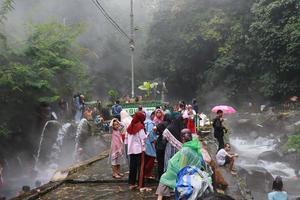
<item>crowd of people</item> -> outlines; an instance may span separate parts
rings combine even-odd
[[[215,118],[212,123],[214,130],[214,136],[218,144],[218,149],[212,157],[208,152],[205,140],[199,136],[194,118],[200,115],[197,103],[194,100],[192,105],[186,105],[180,102],[173,112],[165,111],[158,106],[152,113],[144,111],[143,107],[139,106],[136,113],[132,117],[125,111],[122,108],[118,102],[113,106],[112,111],[114,118],[111,122],[110,129],[112,134],[110,158],[109,161],[112,166],[112,177],[118,179],[124,176],[120,168],[129,162],[129,172],[128,181],[130,190],[138,189],[141,191],[147,191],[152,190],[145,183],[145,179],[156,179],[160,181],[156,191],[159,200],[171,196],[173,192],[177,199],[209,199],[213,191],[224,192],[228,185],[219,168],[225,166],[232,175],[236,175],[234,163],[238,155],[232,152],[230,144],[224,142],[224,135],[227,131],[224,125],[223,110],[218,110]],[[269,200],[283,200],[282,189],[277,182],[281,182],[279,177],[274,180],[273,192],[268,195]],[[154,169],[155,163],[157,166],[157,172],[154,176]],[[216,199],[233,199],[224,196]],[[194,177],[197,177],[197,181],[193,181]]]
[[[145,179],[157,179],[159,182],[156,192],[158,200],[175,195],[176,199],[232,199],[231,197],[219,195],[212,197],[215,191],[223,193],[228,188],[228,184],[220,171],[220,167],[226,167],[232,175],[237,175],[234,164],[239,155],[231,151],[231,145],[224,142],[224,136],[227,132],[227,128],[224,126],[223,111],[218,109],[212,123],[214,131],[214,136],[218,145],[217,151],[209,153],[207,148],[206,141],[200,136],[197,127],[203,115],[199,110],[196,100],[193,100],[191,105],[187,105],[183,102],[179,102],[172,112],[164,108],[158,107],[152,112],[146,112],[142,106],[138,106],[137,111],[132,117],[123,108],[118,100],[112,107],[112,114],[113,118],[109,124],[109,128],[111,135],[111,148],[109,158],[112,170],[112,177],[116,179],[121,179],[125,174],[122,169],[125,165],[129,166],[128,184],[130,190],[150,191],[152,189],[145,184]],[[83,118],[93,121],[97,124],[100,117],[99,111],[101,106],[91,107],[85,105],[83,95],[75,95],[73,101],[73,105],[75,109],[74,116],[75,122],[78,123]],[[268,195],[268,200],[287,200],[287,193],[283,191],[283,185],[281,177],[276,177],[274,181],[272,191]],[[62,99],[59,104],[63,110],[68,109],[68,105]],[[0,164],[0,188],[3,183],[1,162]],[[28,187],[23,187],[20,194],[29,191]],[[156,173],[154,173],[155,164],[157,169]],[[58,115],[63,117],[63,111]]]

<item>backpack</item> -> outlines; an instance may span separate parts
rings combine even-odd
[[[203,171],[202,171],[198,168],[194,166],[186,166],[178,172],[177,176],[175,192],[175,199],[178,200],[195,200],[203,196],[213,192],[213,190],[211,178],[207,172]]]

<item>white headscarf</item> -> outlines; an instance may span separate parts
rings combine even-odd
[[[127,129],[127,128],[130,124],[132,120],[132,117],[124,110],[123,109],[120,113],[121,119],[122,124],[124,125],[126,129]]]

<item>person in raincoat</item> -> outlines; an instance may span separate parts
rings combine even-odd
[[[176,180],[178,172],[183,168],[187,166],[194,166],[200,169],[205,169],[206,164],[205,163],[202,156],[201,149],[201,144],[198,139],[192,137],[191,131],[188,129],[183,129],[180,134],[181,136],[182,146],[181,150],[176,153],[169,161],[168,167],[166,172],[161,176],[158,188],[157,189],[156,193],[158,196],[158,200],[162,200],[164,196],[170,196],[170,190],[174,190],[176,185]]]
[[[112,166],[112,177],[118,179],[119,179],[125,175],[121,173],[121,164],[124,164],[125,162],[125,158],[124,145],[122,137],[122,133],[120,131],[120,122],[118,121],[119,120],[115,118],[111,121],[110,126],[110,128],[112,136],[111,141],[111,149],[109,157],[109,160]]]

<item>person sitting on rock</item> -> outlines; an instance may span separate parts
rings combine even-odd
[[[217,154],[216,157],[217,164],[220,166],[226,166],[227,164],[229,165],[229,169],[231,173],[231,174],[236,175],[236,173],[234,169],[234,165],[235,159],[239,155],[231,152],[230,151],[231,148],[229,143],[226,143],[224,146],[224,148],[220,149]]]
[[[279,176],[277,176],[273,182],[272,189],[273,191],[269,193],[268,194],[268,200],[288,200],[288,197],[287,192],[283,191],[283,185],[282,178]]]
[[[183,129],[181,132],[180,137],[181,135],[182,146],[181,150],[176,153],[169,161],[168,168],[167,166],[167,171],[161,176],[159,185],[157,189],[156,193],[158,196],[158,200],[162,200],[164,195],[165,196],[170,196],[170,190],[174,190],[176,184],[176,180],[178,172],[183,168],[187,166],[194,166],[200,169],[202,169],[206,166],[201,153],[201,144],[198,139],[195,138],[193,139],[191,131],[188,129]]]

